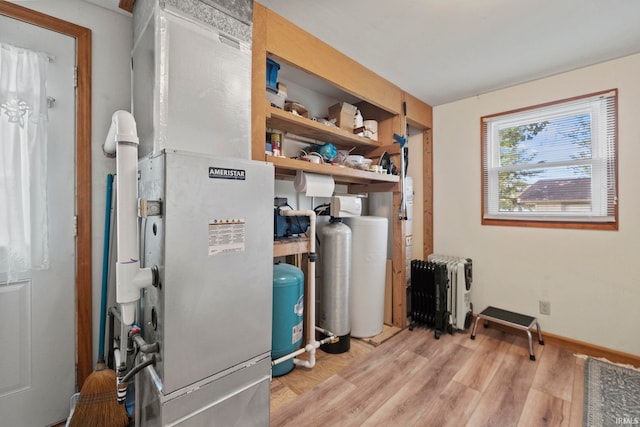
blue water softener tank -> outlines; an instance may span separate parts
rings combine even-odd
[[[274,264],[273,277],[273,300],[272,361],[291,353],[301,347],[303,332],[304,292],[304,274],[300,269],[292,265],[284,263]],[[281,376],[291,371],[294,367],[293,358],[271,367],[273,377]]]

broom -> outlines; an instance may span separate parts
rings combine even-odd
[[[81,388],[80,395],[70,421],[69,427],[121,427],[128,425],[129,419],[124,405],[117,402],[116,387],[116,375],[114,371],[106,368],[104,353],[105,329],[107,297],[110,240],[111,206],[113,183],[113,175],[107,174],[107,181],[103,262],[99,348],[96,370],[89,375]]]

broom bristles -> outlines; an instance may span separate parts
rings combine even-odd
[[[98,427],[123,427],[128,425],[129,420],[125,407],[117,402],[116,387],[116,375],[114,371],[109,369],[103,369],[95,371],[89,375],[85,381],[81,390],[79,398],[70,421],[70,427],[83,427],[87,426]]]

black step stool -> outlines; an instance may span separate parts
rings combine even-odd
[[[528,335],[530,355],[530,360],[535,361],[535,356],[532,341],[532,337],[530,329],[535,325],[537,329],[539,345],[544,345],[541,330],[538,322],[535,317],[525,315],[490,306],[478,314],[470,337],[474,341],[478,323],[480,319],[485,319],[485,327],[488,327],[488,322],[494,322],[525,331]]]

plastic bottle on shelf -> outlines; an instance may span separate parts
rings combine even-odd
[[[277,132],[273,132],[272,134],[271,132],[271,141],[273,156],[277,157],[281,156],[281,134]]]

